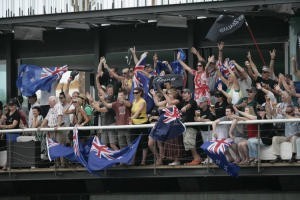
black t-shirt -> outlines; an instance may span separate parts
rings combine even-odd
[[[212,115],[208,107],[205,111],[201,109],[200,110],[200,114],[201,118],[208,119],[212,121],[213,121],[217,118],[213,115]],[[213,128],[208,125],[204,126],[199,126],[199,130],[204,131],[208,131],[209,129],[208,130],[209,126],[211,131],[212,129]]]
[[[101,125],[108,125],[112,124],[116,122],[115,117],[115,111],[111,108],[107,108],[108,112],[105,112],[101,114],[102,118],[101,121]],[[106,97],[106,99],[107,103],[111,103],[115,101],[115,98],[111,96],[110,96]],[[104,107],[104,105],[100,104],[100,107]]]
[[[9,115],[9,112],[6,116],[6,125],[12,125],[14,120],[18,121],[18,123],[16,127],[12,129],[17,129],[19,128],[20,120],[20,115],[18,110],[17,110],[11,115]]]
[[[215,105],[215,109],[216,117],[217,119],[222,117],[226,115],[225,114],[226,108],[228,104],[227,101],[223,101],[223,102],[221,105],[220,102],[217,102]]]
[[[184,113],[182,113],[182,121],[185,122],[194,122],[195,112],[198,108],[197,109],[197,104],[195,100],[193,99],[188,100],[190,101],[183,101],[182,103],[183,107],[182,105],[183,108],[185,106],[189,104],[192,106]]]
[[[275,81],[271,79],[270,78],[266,80],[259,76],[258,78],[257,76],[256,83],[262,83],[268,85],[269,85],[270,89],[273,89],[275,84],[276,84],[276,81]],[[257,93],[256,97],[256,101],[260,104],[263,104],[265,101],[265,94],[262,90],[258,90]]]
[[[262,124],[258,125],[260,126],[259,128],[260,132],[260,136],[263,144],[267,145],[271,145],[272,143],[272,137],[276,135],[275,134],[274,127],[272,123],[265,123],[267,124]],[[258,120],[263,119],[259,116],[257,116],[257,118]]]

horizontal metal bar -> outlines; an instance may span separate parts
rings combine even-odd
[[[174,178],[197,177],[228,177],[228,175],[221,169],[213,165],[208,166],[202,165],[197,166],[179,166],[175,167],[163,166],[157,167],[155,175],[153,172],[153,166],[139,167],[117,167],[113,168],[93,174],[88,173],[85,169],[81,168],[57,169],[13,169],[9,172],[0,172],[0,182],[11,181],[46,180],[81,180],[104,179],[151,178]],[[256,167],[241,167],[239,174],[240,177],[248,177],[271,176],[291,176],[300,175],[299,164],[289,164],[285,165],[279,164],[278,165],[265,163],[262,167],[261,173],[258,173]]]
[[[78,129],[81,130],[104,130],[123,129],[127,129],[146,128],[150,128],[154,127],[155,124],[144,124],[142,125],[120,125],[100,126],[87,126],[83,127],[79,126]],[[0,133],[10,133],[27,132],[46,131],[51,131],[58,130],[56,131],[65,130],[72,130],[75,128],[73,127],[61,127],[57,128],[35,128],[15,129],[10,129],[0,130]],[[238,124],[256,124],[277,123],[298,122],[300,122],[300,118],[294,118],[292,119],[280,119],[260,120],[256,120],[238,121]],[[186,122],[188,123],[183,123],[187,126],[203,126],[212,125],[213,122]],[[233,122],[231,121],[224,121],[219,123],[220,124],[230,124]]]

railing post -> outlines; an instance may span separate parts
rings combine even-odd
[[[257,160],[258,158],[257,167],[257,172],[260,173],[261,173],[261,161],[260,157],[261,153],[260,150],[261,152],[261,146],[260,141],[261,143],[260,128],[260,124],[258,124],[258,136],[257,134],[258,141],[257,146],[258,144],[257,151],[258,149],[257,154]]]
[[[9,173],[9,177],[11,177],[11,161],[12,151],[11,153],[12,150],[11,145],[11,141],[9,140],[7,140],[8,146],[8,153],[7,168]]]
[[[156,175],[157,175],[156,161],[156,152],[155,154],[156,150],[156,142],[154,139],[154,169],[153,174]]]

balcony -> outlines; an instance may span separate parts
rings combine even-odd
[[[214,177],[225,177],[229,176],[223,170],[218,168],[214,163],[208,162],[193,166],[184,165],[183,163],[189,162],[192,158],[188,153],[184,153],[180,159],[181,165],[173,166],[167,164],[172,161],[166,157],[164,161],[164,165],[154,165],[155,155],[149,151],[147,156],[146,165],[142,166],[137,165],[132,166],[118,165],[96,172],[92,174],[87,172],[87,170],[78,163],[74,163],[68,162],[68,168],[53,167],[54,163],[46,159],[40,160],[40,154],[36,152],[35,157],[31,155],[24,155],[29,151],[37,151],[29,149],[35,149],[34,145],[30,146],[30,144],[19,146],[18,152],[15,148],[16,143],[7,143],[7,153],[2,151],[0,157],[0,166],[3,161],[4,154],[7,155],[7,165],[9,168],[5,171],[0,169],[0,182],[10,180],[63,180],[78,179],[91,180],[100,178],[103,179],[112,179],[159,178]],[[292,152],[292,144],[289,142],[283,142],[280,147],[282,162],[272,163],[268,161],[276,159],[275,158],[272,146],[262,146],[258,147],[259,162],[251,164],[239,164],[240,168],[239,177],[245,177],[278,176],[300,176],[299,166],[299,162],[288,163],[287,161],[291,158]],[[108,129],[117,129],[148,128],[153,127],[153,124],[145,125],[100,126],[80,127],[79,129],[91,130]],[[298,117],[297,119],[265,120],[254,120],[239,122],[241,124],[256,124],[288,122],[299,122]],[[38,131],[32,128],[30,129],[0,130],[5,133]],[[185,126],[197,126],[210,125],[212,122],[189,122]],[[297,147],[297,159],[300,159],[300,138],[298,138],[296,143]],[[141,150],[137,150],[136,164],[140,163],[139,162]],[[74,127],[63,127],[59,130],[72,130]],[[43,128],[44,131],[50,131],[54,128]],[[221,124],[229,124],[232,122],[221,122]],[[199,142],[197,148],[201,147]],[[182,145],[182,152],[184,150]]]
[[[26,16],[41,15],[53,14],[66,13],[78,12],[91,11],[108,10],[112,9],[135,8],[141,7],[160,6],[172,5],[179,4],[183,4],[207,2],[213,2],[224,1],[222,0],[15,0],[13,1],[2,1],[0,5],[0,18],[5,18]]]

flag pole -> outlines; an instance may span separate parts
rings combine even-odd
[[[254,43],[261,59],[263,63],[264,66],[266,66],[266,64],[261,51],[254,36],[252,31],[249,25],[246,20],[245,18],[245,23],[247,28]]]

